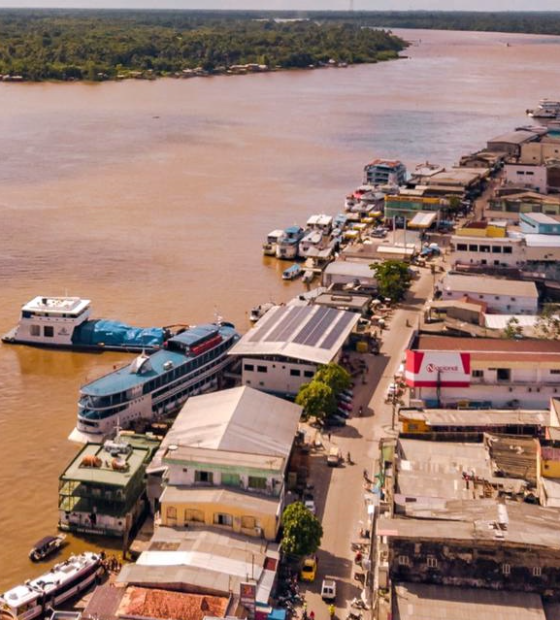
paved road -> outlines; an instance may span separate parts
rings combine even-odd
[[[384,402],[386,391],[404,357],[404,351],[417,324],[424,302],[433,289],[434,277],[429,269],[420,269],[420,276],[413,284],[406,300],[390,319],[388,328],[383,333],[383,343],[379,356],[364,355],[369,368],[365,386],[359,378],[355,387],[354,412],[360,405],[364,405],[364,415],[360,418],[354,416],[346,427],[332,432],[330,439],[324,435],[325,450],[314,452],[311,458],[311,478],[314,483],[318,515],[322,520],[324,531],[323,543],[319,555],[319,569],[317,579],[308,587],[301,583],[300,588],[306,592],[307,612],[313,611],[317,620],[328,620],[328,607],[320,598],[320,586],[325,574],[336,577],[338,588],[336,618],[346,620],[350,600],[361,593],[361,583],[354,578],[354,554],[351,550],[351,542],[359,540],[359,530],[365,522],[364,484],[363,473],[366,469],[371,478],[377,470],[376,462],[379,452],[379,439],[391,434],[392,407]],[[326,455],[331,444],[340,447],[344,456],[350,451],[354,465],[345,464],[338,468],[327,468]]]

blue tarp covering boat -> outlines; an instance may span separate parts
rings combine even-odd
[[[160,328],[143,328],[133,327],[118,321],[100,319],[85,322],[76,328],[71,339],[75,345],[117,347],[136,349],[148,348],[149,349],[161,347],[164,340],[164,330]]]

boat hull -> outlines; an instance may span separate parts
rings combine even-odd
[[[34,342],[21,339],[11,336],[12,332],[10,332],[1,338],[1,342],[5,344],[30,346],[35,348],[51,350],[65,350],[74,352],[89,353],[101,353],[105,351],[121,352],[140,353],[143,351],[150,353],[160,349],[157,347],[143,346],[145,347],[106,345],[67,344],[46,343],[40,342]]]

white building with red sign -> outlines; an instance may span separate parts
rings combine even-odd
[[[511,340],[505,339],[465,338],[419,335],[406,355],[405,380],[410,390],[410,398],[423,400],[427,407],[470,407],[548,409],[551,397],[560,396],[560,342],[551,340]]]

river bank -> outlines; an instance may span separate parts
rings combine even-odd
[[[526,122],[524,111],[540,97],[553,96],[549,80],[560,60],[560,44],[542,44],[542,37],[425,31],[406,32],[413,41],[406,62],[354,66],[351,71],[292,71],[257,73],[247,80],[170,80],[64,84],[42,83],[0,89],[2,107],[0,155],[2,246],[0,253],[0,333],[6,333],[17,321],[20,306],[34,295],[76,295],[92,299],[96,317],[114,317],[138,325],[206,322],[218,313],[244,331],[249,328],[248,309],[267,300],[285,301],[304,289],[301,284],[281,281],[282,262],[261,257],[261,245],[269,230],[299,222],[314,212],[335,213],[343,209],[344,196],[361,182],[361,166],[375,157],[400,159],[410,167],[425,160],[451,166],[461,154],[481,148],[489,138]],[[26,554],[36,540],[57,530],[58,477],[77,451],[66,439],[75,424],[79,386],[125,361],[121,354],[88,355],[0,345],[0,448],[4,454],[0,493],[0,520],[8,534],[0,555],[0,591],[46,570],[30,564]],[[71,537],[66,553],[98,548],[104,541]]]

